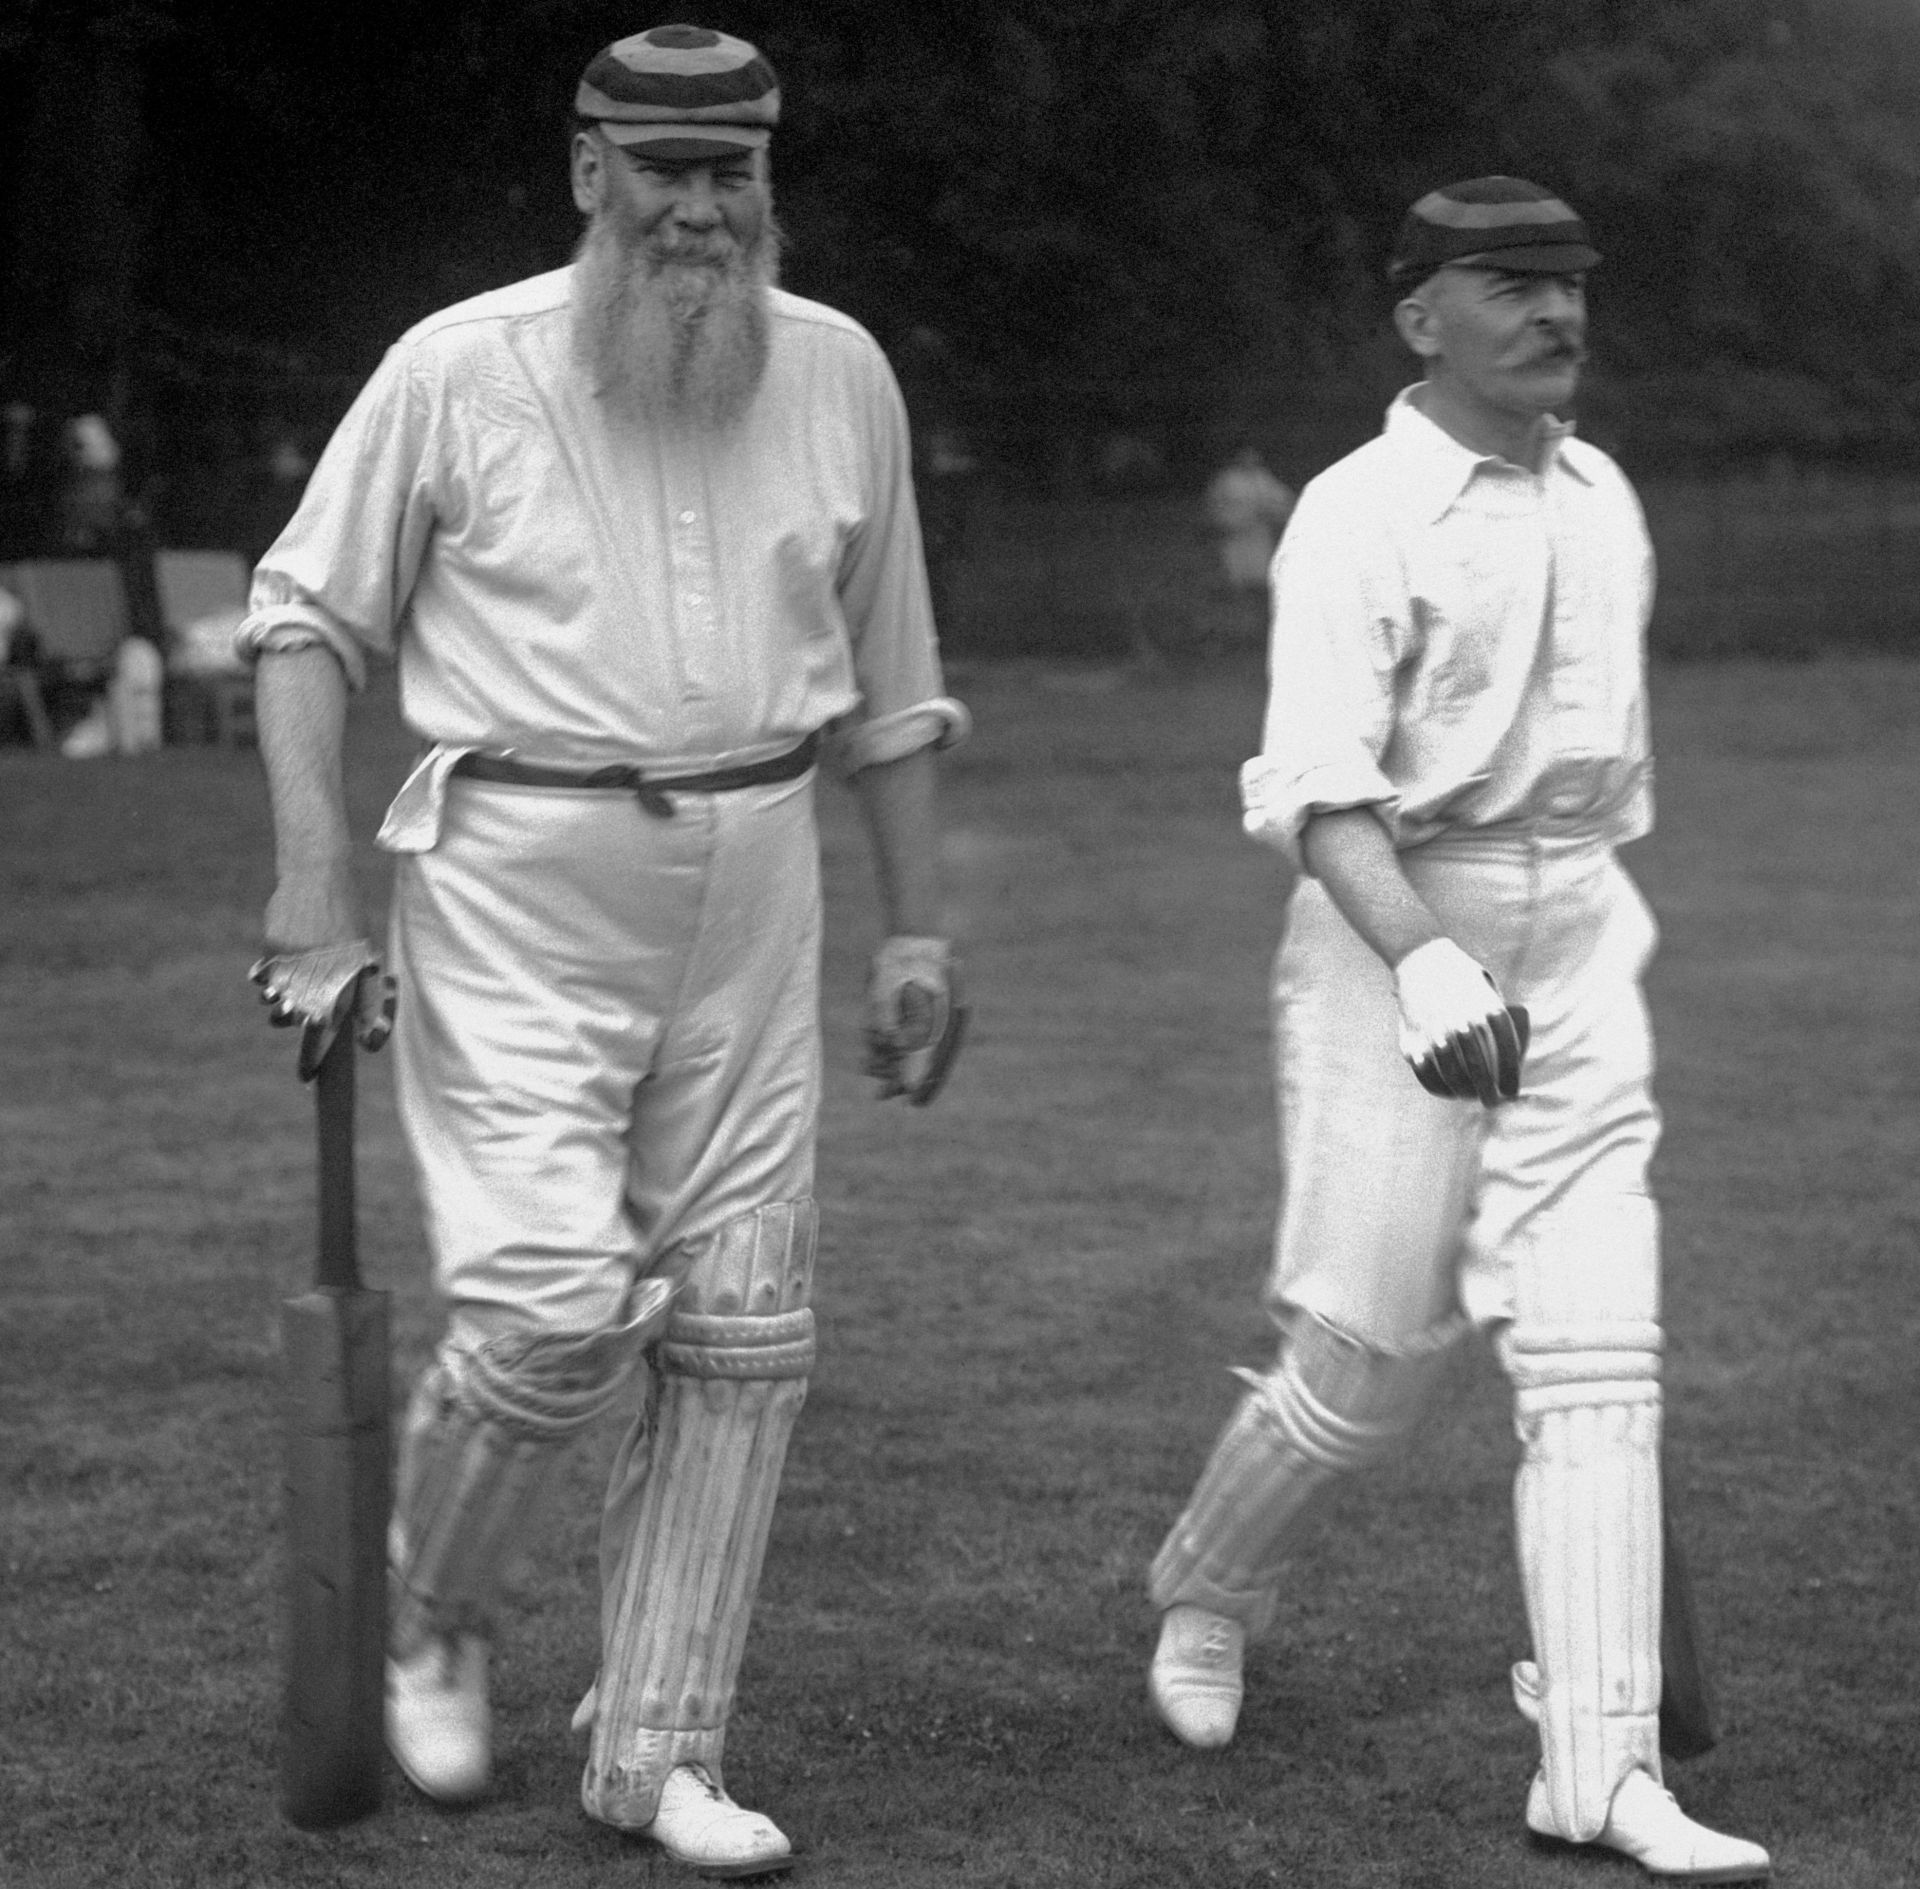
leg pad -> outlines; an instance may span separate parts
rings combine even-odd
[[[677,1765],[703,1764],[721,1787],[724,1738],[788,1441],[804,1397],[815,1348],[813,1312],[794,1299],[804,1293],[816,1235],[811,1201],[762,1209],[728,1225],[692,1267],[682,1301],[661,1342],[649,1433],[635,1435],[615,1473],[605,1548],[602,1665],[590,1708],[592,1740],[581,1792],[587,1814],[621,1828],[642,1828],[654,1818],[665,1778]]]
[[[1335,1474],[1382,1460],[1417,1421],[1455,1339],[1467,1328],[1453,1320],[1398,1351],[1378,1348],[1308,1315],[1291,1332],[1275,1368],[1267,1373],[1237,1372],[1249,1389],[1223,1432],[1186,1508],[1156,1557],[1148,1583],[1156,1607],[1191,1604],[1239,1620],[1256,1636],[1268,1626],[1277,1598],[1278,1569],[1292,1521],[1315,1491]]]
[[[491,1606],[508,1565],[535,1527],[560,1451],[619,1398],[646,1342],[665,1318],[672,1287],[651,1281],[636,1297],[622,1324],[604,1331],[512,1334],[470,1349],[445,1346],[416,1385],[403,1426],[397,1496],[389,1540],[391,1591],[390,1645],[397,1656],[409,1659],[431,1635],[488,1634]]]
[[[1574,1842],[1590,1842],[1604,1828],[1615,1792],[1630,1773],[1641,1768],[1659,1782],[1660,1614],[1659,1335],[1656,1327],[1620,1323],[1563,1332],[1516,1326],[1504,1336],[1501,1353],[1516,1387],[1516,1420],[1524,1451],[1515,1487],[1516,1534],[1535,1659],[1525,1687],[1541,1739],[1543,1797],[1556,1834]]]

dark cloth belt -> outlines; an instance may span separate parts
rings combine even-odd
[[[816,763],[821,739],[816,732],[791,751],[764,761],[697,774],[649,776],[636,766],[617,764],[589,770],[575,770],[537,765],[475,752],[464,754],[452,765],[451,773],[491,782],[582,790],[632,791],[649,814],[666,819],[674,816],[673,792],[720,792],[795,779],[807,773]]]

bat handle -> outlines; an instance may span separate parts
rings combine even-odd
[[[348,1291],[360,1288],[357,1255],[354,1137],[356,1040],[350,1027],[339,1030],[320,1064],[315,1083],[318,1154],[318,1286]]]

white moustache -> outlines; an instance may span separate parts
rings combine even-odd
[[[738,247],[730,241],[714,242],[663,242],[649,245],[649,258],[658,266],[722,267],[731,262],[738,253]]]

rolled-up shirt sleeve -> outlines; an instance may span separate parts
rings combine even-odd
[[[1361,806],[1374,806],[1392,831],[1399,795],[1382,764],[1395,729],[1395,672],[1407,632],[1391,601],[1392,591],[1370,567],[1392,551],[1364,541],[1310,488],[1293,517],[1274,563],[1269,698],[1261,751],[1240,770],[1245,830],[1303,870],[1299,841],[1306,822],[1317,813]]]
[[[247,615],[234,633],[234,649],[249,663],[274,650],[320,644],[334,651],[354,688],[365,687],[368,654],[390,655],[435,519],[433,406],[417,383],[406,347],[391,350],[340,423],[315,468],[297,511],[255,570]]]
[[[884,357],[870,343],[853,394],[866,440],[872,480],[868,516],[848,540],[837,588],[848,629],[860,703],[831,729],[831,758],[843,773],[895,760],[928,746],[948,747],[965,738],[971,723],[965,708],[945,693],[912,480],[910,443],[905,408]]]

